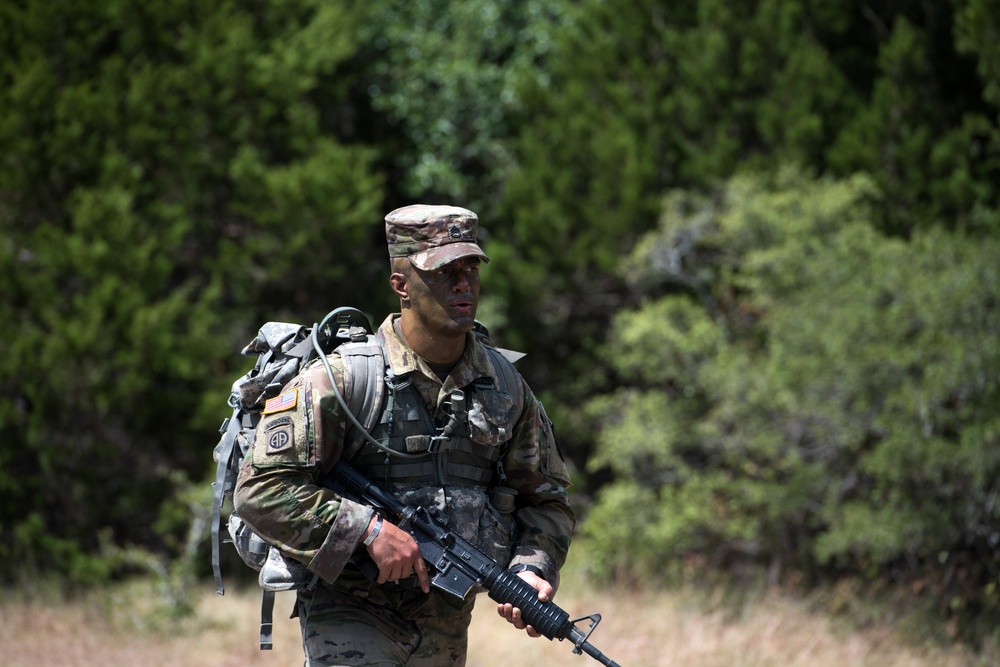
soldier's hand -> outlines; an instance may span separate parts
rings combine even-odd
[[[427,594],[430,590],[430,581],[427,571],[427,567],[420,553],[419,547],[411,535],[385,520],[381,530],[367,549],[379,569],[377,583],[382,584],[391,581],[395,582],[416,573],[421,589]],[[374,526],[375,518],[373,517],[370,528]]]
[[[530,637],[538,637],[543,636],[531,626],[526,624],[522,618],[520,609],[509,603],[497,605],[498,614],[519,629],[524,629]],[[531,571],[525,570],[517,575],[538,591],[538,599],[542,602],[550,601],[554,593],[554,589],[551,584]]]

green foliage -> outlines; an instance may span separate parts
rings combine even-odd
[[[511,160],[508,144],[513,128],[512,113],[516,107],[516,84],[521,71],[533,71],[535,62],[549,50],[550,34],[565,8],[563,3],[525,3],[512,0],[393,0],[369,4],[360,40],[367,45],[372,60],[366,89],[374,109],[385,114],[387,124],[401,129],[403,143],[383,148],[393,151],[384,156],[400,179],[393,185],[402,197],[410,200],[447,201],[473,207],[486,222],[493,223],[493,211]],[[497,224],[488,224],[484,231],[500,232]]]
[[[679,188],[705,193],[740,168],[767,173],[788,162],[847,179],[860,170],[866,172],[881,194],[872,204],[871,222],[881,231],[902,236],[937,225],[985,236],[996,226],[996,115],[990,35],[996,21],[982,3],[870,3],[862,12],[849,2],[762,1],[752,2],[630,0],[625,3],[575,2],[553,34],[537,70],[524,70],[518,91],[513,159],[500,208],[504,244],[492,251],[491,296],[507,315],[504,339],[517,348],[544,351],[549,362],[531,367],[529,381],[553,390],[552,404],[573,457],[582,462],[588,456],[591,432],[576,405],[614,381],[614,372],[598,352],[615,311],[639,297],[613,269],[658,219],[663,192]],[[702,283],[674,284],[671,289],[696,290]]]
[[[956,88],[950,73],[971,69],[971,63],[957,54],[950,35],[941,31],[952,19],[941,7],[910,17],[902,14],[882,28],[887,32],[877,51],[878,75],[873,84],[868,102],[846,123],[826,153],[835,172],[844,174],[863,169],[874,176],[885,195],[884,225],[889,231],[907,234],[916,227],[947,220],[950,226],[985,231],[994,224],[972,215],[978,205],[996,206],[997,191],[995,187],[997,137],[992,122],[982,115],[982,102],[973,97],[977,87]],[[965,104],[953,96],[970,96]]]
[[[660,562],[648,529],[657,519],[655,491],[637,484],[624,482],[607,488],[602,493],[600,504],[596,505],[589,514],[588,525],[600,526],[599,530],[588,532],[586,543],[592,552],[588,558],[589,568],[602,575],[617,574],[617,578],[651,576],[656,573],[654,566]],[[622,545],[629,545],[623,550]]]
[[[715,0],[664,3],[653,0],[635,0],[626,7],[599,2],[582,2],[557,37],[547,71],[525,78],[522,92],[525,123],[517,143],[518,168],[509,178],[509,203],[516,241],[529,260],[567,270],[579,267],[608,269],[640,234],[655,225],[661,193],[668,186],[706,185],[731,174],[741,159],[760,160],[772,151],[800,160],[817,157],[838,129],[826,125],[846,116],[858,99],[812,29],[817,20],[801,2],[728,3]],[[551,277],[544,274],[523,279],[533,287]]]
[[[877,232],[871,216],[879,193],[865,177],[842,181],[808,178],[801,170],[785,169],[774,178],[736,176],[713,199],[676,193],[667,198],[660,229],[645,238],[624,267],[651,298],[639,308],[619,315],[608,344],[623,388],[589,403],[590,414],[601,429],[592,467],[610,466],[618,480],[604,492],[585,529],[590,536],[606,531],[623,494],[648,496],[654,517],[634,547],[644,555],[712,554],[717,563],[787,564],[809,573],[823,569],[934,580],[938,596],[957,594],[969,607],[986,603],[989,583],[996,579],[1000,526],[995,501],[1000,470],[1000,424],[994,408],[1000,395],[1000,355],[994,343],[1000,328],[1000,243],[927,230],[907,242]],[[684,286],[684,294],[669,294],[668,284]],[[605,561],[614,561],[614,552],[600,552]],[[627,540],[614,549],[631,553]],[[951,574],[938,570],[943,559]]]
[[[350,3],[298,2],[193,4],[106,2],[5,4],[0,80],[0,250],[0,314],[8,346],[0,362],[0,440],[4,442],[0,482],[6,501],[0,513],[0,536],[13,560],[85,579],[72,554],[96,552],[98,531],[106,527],[116,539],[163,547],[149,517],[172,493],[177,471],[201,480],[223,404],[220,398],[237,368],[229,361],[259,323],[285,310],[318,318],[332,298],[363,298],[344,278],[368,273],[366,253],[345,253],[343,249],[368,244],[370,221],[380,219],[381,181],[370,169],[371,151],[337,142],[323,131],[331,111],[315,100],[316,92],[356,50],[354,23],[359,18]]]
[[[984,3],[970,2],[956,10],[949,3],[871,3],[863,13],[849,3],[818,3],[784,0],[734,4],[715,0],[672,2],[633,0],[627,3],[584,2],[576,4],[552,39],[541,71],[526,71],[519,92],[519,134],[513,144],[515,167],[507,180],[503,212],[511,250],[502,257],[512,267],[503,274],[507,300],[524,313],[543,312],[543,327],[533,343],[548,348],[559,343],[541,337],[546,331],[579,331],[580,344],[568,348],[588,347],[619,300],[620,286],[608,281],[608,271],[656,221],[661,193],[679,187],[705,191],[739,167],[769,169],[789,161],[845,177],[866,170],[883,194],[874,222],[883,230],[902,234],[938,223],[983,234],[994,228],[998,202],[995,79],[990,38],[997,22]],[[524,318],[516,318],[514,329],[537,332]],[[980,58],[980,80],[970,77],[974,58]]]

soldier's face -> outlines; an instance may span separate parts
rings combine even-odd
[[[408,306],[413,309],[416,319],[428,333],[453,337],[464,334],[474,327],[480,289],[479,267],[481,259],[474,257],[466,257],[450,263],[435,271],[424,271],[411,266],[408,278]]]

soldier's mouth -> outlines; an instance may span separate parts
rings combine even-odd
[[[451,310],[461,313],[468,313],[473,310],[475,303],[472,299],[453,300],[449,305]]]

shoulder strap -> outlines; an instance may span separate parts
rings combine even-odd
[[[351,411],[368,433],[374,428],[379,419],[386,392],[386,384],[383,380],[386,366],[382,346],[375,336],[369,335],[366,341],[341,344],[338,350],[344,362],[344,397]],[[351,458],[355,454],[365,438],[354,426],[350,424],[345,439],[345,458]]]
[[[523,404],[525,396],[523,383],[520,374],[514,366],[513,361],[509,357],[508,351],[494,348],[487,337],[480,335],[479,340],[487,351],[495,374],[499,384],[498,389],[510,395],[514,400],[514,405],[518,414],[523,410]],[[512,353],[520,358],[525,355],[518,353]]]

